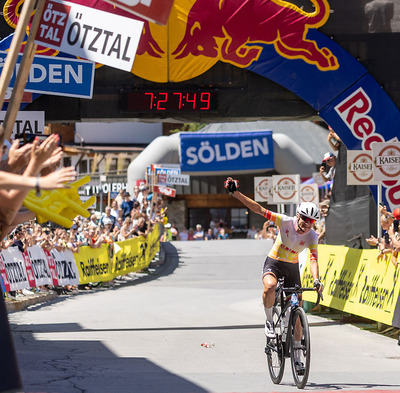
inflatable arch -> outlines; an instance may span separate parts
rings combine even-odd
[[[334,129],[350,150],[370,150],[372,142],[398,141],[399,110],[381,87],[360,63],[331,39],[317,30],[328,21],[330,9],[328,0],[310,0],[314,7],[313,13],[304,11],[288,1],[280,0],[175,0],[167,26],[161,26],[145,22],[132,73],[142,78],[160,83],[185,81],[202,74],[219,61],[227,62],[258,74],[279,84],[296,94],[314,108],[320,117]],[[392,209],[400,205],[400,179],[384,184],[383,200]],[[101,0],[72,0],[72,1],[109,12],[131,17],[131,15]],[[7,0],[3,13],[10,26],[16,22],[19,0]],[[377,186],[371,186],[372,191],[376,196]]]

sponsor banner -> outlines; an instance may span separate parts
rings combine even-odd
[[[112,262],[109,257],[108,250],[108,245],[102,244],[100,248],[92,248],[88,246],[80,247],[79,253],[74,254],[75,261],[79,274],[81,284],[85,284],[90,282],[111,281],[113,277],[112,272]]]
[[[78,269],[75,263],[74,254],[70,250],[66,250],[62,252],[58,252],[56,249],[52,249],[50,252],[53,258],[56,268],[57,276],[59,285],[63,286],[68,285],[76,285],[80,284],[80,278]]]
[[[176,191],[175,189],[159,185],[155,185],[153,188],[153,191],[160,194],[170,197],[175,197],[176,195]]]
[[[45,120],[45,111],[20,111],[17,113],[17,117],[12,130],[11,139],[14,139],[16,134],[34,133],[39,134],[44,134]],[[0,111],[0,124],[3,124],[6,115],[6,111]]]
[[[317,205],[318,207],[319,203],[319,192],[318,185],[314,183],[311,184],[300,184],[300,186],[299,203],[304,202],[311,202]]]
[[[391,326],[395,309],[399,297],[400,285],[400,270],[396,269],[390,259],[392,254],[377,262],[378,250],[367,250],[353,249],[342,246],[318,245],[318,256],[320,278],[324,288],[322,305],[383,323]],[[308,260],[301,279],[304,286],[313,286],[313,279]],[[315,302],[317,296],[313,293],[306,292],[302,295],[304,300]]]
[[[273,190],[272,177],[254,177],[254,189],[255,201],[260,202],[272,203],[273,199],[273,194],[272,196]]]
[[[4,269],[6,273],[8,279],[9,285],[7,285],[6,280],[4,280],[5,288],[9,287],[9,291],[13,291],[31,287],[26,271],[25,262],[21,252],[19,251],[17,247],[9,247],[8,249],[1,252]]]
[[[373,160],[372,156],[371,151],[361,150],[347,150],[347,185],[366,185],[379,184],[373,177]]]
[[[190,184],[190,177],[189,175],[181,174],[176,175],[174,174],[164,174],[160,173],[159,175],[158,173],[158,182],[159,184],[172,185],[176,185],[189,186]]]
[[[297,204],[299,201],[300,177],[297,173],[296,175],[276,175],[272,176],[273,188],[273,203],[282,203],[284,204],[291,203]]]
[[[143,22],[66,1],[47,0],[36,37],[35,42],[46,47],[55,49],[76,56],[126,71],[131,71],[143,27]]]
[[[174,0],[105,0],[105,1],[129,12],[152,22],[158,23],[166,26],[168,19]]]
[[[184,172],[214,172],[223,171],[232,173],[236,171],[244,171],[262,169],[274,169],[273,146],[272,131],[257,131],[255,132],[222,132],[214,134],[212,133],[180,133],[181,147],[181,170]]]
[[[49,251],[45,250],[43,250],[45,255],[47,259],[47,261],[51,275],[51,276],[53,283],[54,286],[58,286],[59,284],[58,280],[57,271],[54,259],[52,255]]]
[[[388,181],[395,180],[397,181],[400,177],[400,143],[388,142],[384,143],[375,143],[372,145],[373,165],[373,176],[374,180],[379,181]]]
[[[27,255],[29,256],[30,262],[35,279],[37,286],[46,285],[53,285],[53,281],[51,272],[46,255],[42,247],[36,245],[27,249]],[[56,284],[58,284],[58,279]]]
[[[9,280],[8,277],[5,264],[5,260],[4,256],[2,252],[0,252],[0,271],[2,287],[5,292],[7,292],[11,290],[11,285]]]
[[[24,91],[32,93],[41,93],[51,95],[57,95],[81,98],[92,98],[95,66],[93,62],[81,59],[65,58],[60,57],[35,55],[33,62],[29,72],[26,85]],[[19,55],[15,69],[10,81],[10,87],[14,86],[15,81],[22,57],[22,55]],[[7,54],[5,51],[0,51],[0,67],[4,66],[4,64]],[[28,102],[32,102],[32,98]]]
[[[113,277],[133,272],[139,270],[138,265],[138,241],[136,237],[135,239],[131,239],[120,242],[117,243],[120,249],[114,253],[112,267],[112,273]]]

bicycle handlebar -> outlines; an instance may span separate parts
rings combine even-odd
[[[313,291],[317,292],[317,301],[315,305],[315,306],[319,305],[320,301],[323,300],[323,296],[322,293],[318,292],[316,288],[304,287],[286,287],[278,286],[278,288],[284,292],[289,292],[293,293],[294,292],[298,292]]]

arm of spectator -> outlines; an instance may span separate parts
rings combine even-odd
[[[328,182],[330,180],[327,176],[327,174],[323,166],[322,167],[321,165],[319,170],[322,177],[324,181],[324,182]]]
[[[378,238],[377,238],[372,235],[371,234],[370,238],[366,239],[367,243],[372,246],[374,247],[378,246],[379,241]]]
[[[328,134],[328,142],[333,150],[336,151],[338,150],[340,146],[341,140],[337,134],[331,128]]]
[[[394,231],[393,225],[391,225],[388,231],[389,236],[391,240],[391,242],[395,251],[399,252],[400,250],[400,242],[396,235]]]
[[[64,183],[75,179],[75,173],[74,168],[64,168],[56,173],[55,172],[39,179],[36,178],[39,174],[43,164],[52,154],[56,145],[58,136],[48,138],[38,147],[38,141],[33,142],[31,153],[31,159],[23,175],[21,176],[5,172],[0,172],[0,184],[5,188],[11,188],[10,192],[1,188],[0,193],[0,221],[10,225],[14,218],[28,192],[36,187],[38,181],[40,189],[47,189],[60,188],[64,187]]]

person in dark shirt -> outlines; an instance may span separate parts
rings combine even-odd
[[[133,208],[133,204],[134,202],[130,199],[130,195],[127,191],[124,195],[124,200],[121,205],[122,212],[122,216],[125,221],[125,218],[129,216]]]
[[[23,227],[17,227],[14,232],[13,240],[13,244],[11,244],[11,247],[18,247],[19,251],[23,253],[26,249],[26,245],[24,243],[24,230],[21,228]]]

